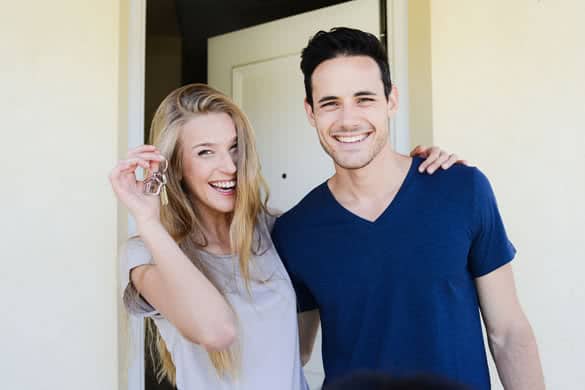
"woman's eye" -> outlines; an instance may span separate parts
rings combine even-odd
[[[234,144],[230,149],[230,150],[235,151],[237,151],[238,147],[237,144]]]
[[[212,151],[210,150],[202,150],[198,152],[198,156],[204,156],[211,155],[212,153]]]

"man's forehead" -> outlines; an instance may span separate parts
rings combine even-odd
[[[326,95],[339,96],[351,94],[352,95],[361,91],[370,91],[376,93],[383,93],[384,88],[380,70],[377,64],[371,57],[363,56],[343,56],[325,61],[316,68],[311,78],[314,97],[320,95]]]

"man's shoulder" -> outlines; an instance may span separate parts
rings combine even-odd
[[[466,192],[473,193],[481,192],[490,189],[490,183],[487,177],[478,167],[468,166],[462,164],[458,164],[443,172],[445,184],[454,189]]]
[[[478,168],[461,164],[455,164],[449,168],[444,170],[440,168],[432,175],[422,174],[432,179],[434,177],[440,179],[439,181],[459,182],[462,184],[469,184],[477,173],[480,172]]]
[[[461,164],[457,164],[445,170],[441,169],[437,170],[434,174],[430,175],[426,173],[421,173],[419,179],[423,184],[426,190],[440,191],[442,188],[448,192],[456,191],[463,192],[472,192],[479,182],[479,184],[487,180],[486,176],[476,167],[469,166]],[[429,192],[429,196],[433,194],[433,192]]]
[[[467,166],[462,164],[457,164],[447,169],[439,169],[431,175],[427,173],[417,173],[417,177],[413,189],[415,191],[418,204],[423,203],[427,204],[427,208],[431,208],[430,204],[440,208],[454,208],[458,210],[464,209],[465,212],[470,211],[478,195],[490,188],[488,180],[481,170],[476,167]]]

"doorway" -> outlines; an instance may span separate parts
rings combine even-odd
[[[145,78],[144,111],[144,139],[148,140],[150,123],[158,105],[168,93],[179,86],[191,83],[208,83],[208,42],[209,38],[253,26],[345,2],[337,0],[278,0],[274,1],[252,0],[240,0],[229,4],[230,11],[226,12],[226,2],[195,2],[187,0],[146,0]],[[159,384],[154,373],[149,347],[144,345],[144,390],[170,390],[175,388],[165,380]]]
[[[140,103],[142,110],[140,136],[141,140],[148,140],[149,125],[158,104],[170,91],[182,85],[195,82],[210,83],[208,72],[208,42],[209,38],[218,36],[277,20],[348,2],[327,0],[246,0],[235,2],[194,2],[187,0],[132,0],[144,8],[143,32],[143,81],[144,95]],[[384,5],[376,18],[383,14],[375,23],[378,27],[388,19],[388,25],[392,25],[394,29],[389,47],[390,58],[394,58],[397,52],[406,53],[406,7],[407,0],[374,1]],[[143,352],[136,358],[141,362],[132,366],[129,373],[129,389],[134,390],[161,390],[174,389],[171,385],[164,381],[159,384],[154,375],[147,346],[143,343],[140,347]],[[406,151],[408,143],[408,122],[399,118],[392,126],[392,143],[400,151]],[[395,83],[407,85],[407,72],[396,72],[397,68],[407,68],[391,61]],[[311,389],[318,388],[320,372],[306,373],[313,376]],[[134,327],[142,332],[140,338],[144,338],[143,325],[139,323]],[[408,108],[403,106],[404,119],[408,117]],[[407,100],[407,88],[400,95]],[[136,72],[131,66],[130,73]],[[220,89],[229,94],[230,90]],[[407,56],[397,56],[406,60]],[[229,13],[224,10],[229,7]]]
[[[208,83],[207,67],[208,59],[207,43],[209,38],[275,20],[342,3],[349,0],[274,0],[204,1],[176,0],[146,0],[146,10],[144,125],[145,140],[148,139],[149,126],[157,106],[168,93],[176,88],[189,83]]]

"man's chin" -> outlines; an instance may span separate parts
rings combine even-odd
[[[334,163],[339,167],[348,170],[356,170],[361,169],[369,165],[373,159],[372,157],[366,157],[362,158],[334,158]]]

